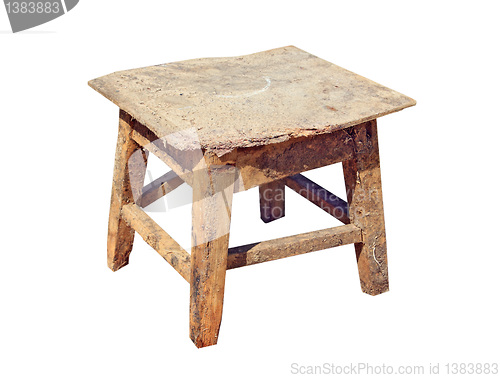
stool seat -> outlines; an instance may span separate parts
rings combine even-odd
[[[415,100],[317,57],[293,46],[289,46],[239,57],[196,59],[117,72],[90,81],[89,85],[114,103],[161,138],[170,135],[169,144],[179,150],[202,149],[215,152],[219,156],[238,148],[278,143],[294,137],[329,133],[367,121],[415,105]]]

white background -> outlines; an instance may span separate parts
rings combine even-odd
[[[448,362],[499,362],[499,265],[498,228],[499,98],[498,7],[495,1],[346,2],[324,1],[107,1],[85,0],[63,17],[29,31],[12,35],[5,10],[0,9],[1,210],[0,269],[0,377],[156,377],[201,376],[284,377],[292,375],[291,364],[307,365],[359,363],[426,366],[440,362],[442,375]],[[106,266],[106,233],[117,126],[118,108],[87,86],[88,80],[119,70],[199,57],[242,55],[291,44],[416,99],[417,106],[379,119],[379,130],[391,291],[373,298],[360,291],[352,245],[230,271],[227,275],[224,312],[218,346],[196,350],[188,336],[189,285],[155,252],[137,236],[130,265],[113,274]],[[257,190],[235,195],[231,246],[336,225],[330,217],[292,192],[287,192],[287,217],[265,226],[259,219]],[[188,249],[190,209],[188,205],[154,216]],[[342,172],[338,165],[311,172],[309,177],[344,197]]]

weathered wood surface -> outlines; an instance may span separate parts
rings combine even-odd
[[[171,146],[167,138],[160,138],[149,130],[146,127],[122,110],[121,112],[127,115],[130,120],[130,122],[132,129],[131,138],[139,145],[159,158],[187,183],[192,186],[192,171],[194,167],[203,157],[203,151],[199,150],[189,151],[180,151]]]
[[[231,269],[284,258],[348,244],[361,242],[362,238],[361,231],[357,226],[350,224],[332,228],[324,229],[262,242],[250,244],[229,249],[227,264],[227,269]]]
[[[169,171],[163,175],[153,181],[147,185],[143,189],[142,196],[140,204],[141,207],[146,207],[175,189],[185,182],[173,171]]]
[[[221,157],[209,152],[205,154],[212,164],[221,165],[227,164],[234,165],[238,170],[242,183],[239,187],[245,190],[260,185],[316,168],[350,159],[354,156],[354,145],[350,136],[344,129],[327,134],[304,137],[295,137],[281,143],[250,148],[239,148]]]
[[[128,161],[128,171],[132,193],[134,203],[141,203],[142,201],[144,184],[145,176],[147,169],[147,164],[149,155],[149,151],[142,148],[139,148],[133,152]]]
[[[198,348],[216,344],[218,337],[222,313],[225,279],[227,260],[232,200],[236,175],[235,167],[205,167],[201,161],[200,167],[194,170],[194,177],[192,215],[191,283],[190,300],[190,336],[193,342]]]
[[[124,220],[154,249],[187,281],[190,282],[191,269],[190,268],[190,255],[147,214],[141,208],[135,204],[131,203],[124,206],[122,212]]]
[[[285,216],[285,184],[280,180],[272,182],[259,186],[259,193],[260,215],[263,222],[268,223]]]
[[[269,145],[258,146],[251,148],[238,148],[220,157],[212,152],[203,150],[181,151],[171,146],[172,139],[166,138],[160,139],[144,125],[128,116],[133,130],[131,136],[142,147],[155,155],[166,164],[184,181],[189,185],[193,187],[193,169],[203,158],[209,165],[227,165],[234,166],[240,179],[237,186],[236,191],[247,190],[253,187],[275,181],[301,172],[354,158],[354,145],[352,139],[345,129],[327,134],[315,135],[307,137],[294,137],[282,143]]]
[[[134,231],[122,218],[122,209],[125,204],[134,203],[134,197],[140,197],[140,190],[136,189],[143,187],[146,166],[144,160],[140,160],[146,156],[141,152],[141,148],[131,137],[132,130],[127,120],[120,111],[118,136],[116,149],[113,180],[108,230],[107,251],[107,261],[109,268],[115,271],[128,264],[130,255],[133,245],[134,235]],[[131,158],[133,154],[140,159]]]
[[[180,135],[172,140],[172,146],[180,150],[203,149],[214,152],[220,156],[235,149],[283,142],[290,138],[327,133],[354,125],[415,105],[415,100],[310,54],[293,46],[289,46],[240,57],[196,59],[118,72],[89,81],[89,85],[149,128],[160,137],[168,135]]]
[[[350,220],[352,224],[363,230],[363,241],[355,245],[356,255],[362,291],[374,296],[389,290],[385,228],[382,193],[376,119],[368,123],[352,128],[350,133],[357,147],[355,158],[343,163],[344,174],[349,207]]]
[[[348,206],[347,202],[338,197],[301,174],[298,174],[284,179],[287,186],[325,211],[345,224],[350,223]]]

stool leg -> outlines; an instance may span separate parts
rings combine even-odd
[[[285,185],[283,181],[279,180],[265,184],[259,186],[260,208],[261,219],[266,223],[276,220],[285,216]]]
[[[135,231],[121,218],[121,211],[123,205],[135,201],[139,203],[146,170],[147,158],[147,153],[130,137],[131,129],[127,121],[131,116],[121,111],[120,113],[119,128],[115,159],[110,211],[108,228],[107,259],[108,267],[115,271],[128,264],[130,253],[132,249]]]
[[[196,170],[194,174],[192,220],[191,278],[190,297],[190,336],[194,344],[199,348],[216,344],[221,323],[229,238],[232,198],[234,189],[235,173],[234,167],[222,167]]]
[[[384,216],[382,196],[381,179],[376,120],[352,128],[349,132],[354,142],[356,150],[354,159],[343,162],[344,175],[349,208],[350,222],[362,229],[363,242],[355,244],[356,255],[362,291],[371,295],[380,294],[389,290]]]

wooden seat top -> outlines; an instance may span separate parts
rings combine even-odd
[[[289,46],[239,57],[196,59],[116,72],[90,81],[89,85],[147,127],[160,137],[166,137],[169,143],[181,150],[200,148],[213,151],[220,156],[234,149],[282,142],[290,138],[327,133],[361,123],[415,105],[415,100],[317,57],[293,46]]]

